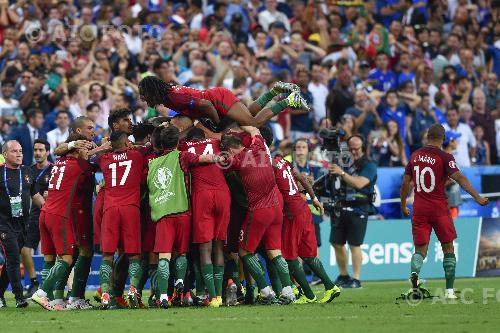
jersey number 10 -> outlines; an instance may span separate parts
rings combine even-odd
[[[424,167],[420,172],[420,167],[418,166],[414,166],[415,176],[415,181],[417,192],[419,192],[424,191],[422,192],[428,193],[432,192],[435,188],[435,175],[433,171],[430,167]],[[425,183],[425,175],[428,173],[430,176],[430,184],[428,187]]]

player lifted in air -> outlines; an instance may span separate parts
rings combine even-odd
[[[300,95],[299,88],[295,85],[287,83],[279,82],[268,92],[263,95],[247,108],[229,89],[217,87],[204,90],[198,90],[183,86],[167,83],[153,76],[148,76],[139,83],[139,92],[141,99],[145,100],[150,107],[155,107],[163,105],[181,114],[189,117],[193,119],[208,117],[217,124],[225,117],[229,117],[241,125],[247,125],[259,127],[264,125],[267,121],[288,107],[297,109],[300,108],[308,109],[307,103]],[[276,103],[269,108],[265,108],[268,103],[276,96],[282,93],[290,93],[288,97]]]
[[[400,194],[401,206],[404,216],[410,216],[410,211],[406,205],[411,182],[413,182],[415,196],[413,208],[412,227],[413,240],[415,245],[415,251],[411,260],[411,274],[410,278],[414,292],[419,288],[419,274],[427,254],[431,231],[434,230],[441,244],[444,255],[443,266],[445,274],[446,284],[445,299],[457,299],[453,289],[455,277],[456,260],[453,242],[457,237],[454,225],[450,213],[445,193],[445,184],[448,178],[452,179],[471,195],[478,204],[486,205],[489,199],[481,197],[457,167],[455,160],[453,156],[441,150],[442,145],[445,138],[445,129],[439,124],[434,124],[429,129],[427,134],[428,144],[413,153],[406,167]]]

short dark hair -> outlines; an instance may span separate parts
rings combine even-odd
[[[28,123],[30,119],[34,118],[37,114],[42,114],[43,116],[43,111],[39,109],[30,109],[26,112],[26,116]]]
[[[188,132],[186,136],[186,140],[189,141],[202,140],[206,138],[205,134],[202,129],[196,127],[192,127]]]
[[[176,148],[178,144],[180,133],[178,128],[172,125],[170,125],[162,129],[160,136],[161,145],[163,149],[170,150]]]
[[[87,105],[86,110],[87,112],[91,110],[96,107],[99,107],[100,109],[100,105],[96,103],[91,103]]]
[[[238,148],[242,146],[242,142],[240,138],[234,135],[229,134],[223,136],[220,144],[221,150],[227,151],[232,148]]]
[[[2,87],[6,85],[10,85],[15,86],[15,81],[9,78],[7,78],[1,81],[1,83]]]
[[[147,136],[152,134],[155,129],[155,128],[152,124],[144,123],[140,123],[133,127],[132,134],[134,137],[135,141],[140,141],[144,140]]]
[[[108,124],[110,131],[113,131],[113,124],[117,122],[121,119],[128,117],[133,112],[129,109],[125,108],[121,109],[112,110],[108,118]]]
[[[91,119],[85,116],[80,116],[75,119],[71,125],[71,132],[76,133],[76,129],[80,128],[81,130],[85,123],[85,122],[89,121],[93,122]]]
[[[397,95],[398,96],[399,96],[398,93],[399,92],[395,89],[391,89],[387,91],[385,95],[386,98],[389,94],[393,93]]]
[[[427,138],[430,140],[444,140],[445,136],[445,130],[443,126],[439,124],[435,124],[431,125],[427,133]]]
[[[33,147],[37,144],[43,144],[45,147],[45,149],[47,152],[50,151],[50,146],[49,142],[46,139],[40,138],[34,140]]]
[[[60,114],[66,114],[70,120],[71,118],[71,113],[67,110],[59,110],[56,115],[56,120],[57,118]]]
[[[259,128],[260,133],[264,139],[267,146],[271,146],[273,143],[273,133],[270,127],[266,126],[262,126],[264,127]]]
[[[115,149],[119,148],[119,145],[123,139],[127,139],[128,138],[128,134],[124,132],[120,131],[115,131],[111,133],[110,137],[110,141],[113,149]]]

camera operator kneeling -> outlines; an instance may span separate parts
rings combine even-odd
[[[336,259],[339,269],[340,274],[335,283],[345,288],[357,288],[361,287],[360,278],[360,274],[362,259],[361,244],[363,244],[366,231],[368,215],[372,213],[374,208],[372,204],[374,193],[374,187],[377,177],[377,171],[375,163],[369,160],[365,153],[365,143],[361,136],[354,135],[347,140],[348,146],[354,162],[352,166],[344,169],[334,163],[330,165],[330,173],[339,176],[346,193],[345,199],[341,203],[340,213],[338,217],[331,213],[331,222],[332,226],[330,240],[335,250]],[[353,271],[352,278],[348,275],[347,268],[348,259],[345,246],[346,242],[349,244],[352,260]]]

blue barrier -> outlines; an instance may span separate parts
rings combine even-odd
[[[392,280],[407,279],[409,275],[411,257],[414,251],[411,229],[411,224],[409,220],[369,220],[364,244],[362,245],[363,259],[361,273],[362,280]],[[460,218],[454,221],[458,237],[455,243],[457,262],[456,277],[473,277],[475,272],[481,218]],[[433,233],[429,245],[428,255],[421,273],[424,278],[442,278],[444,273],[442,265],[443,255],[440,244]],[[322,246],[320,250],[321,259],[328,274],[332,277],[338,276],[338,268],[336,262],[334,250],[329,241],[330,233],[330,223],[326,221],[321,224],[321,234]],[[349,260],[349,271],[351,266]]]
[[[381,199],[385,199],[398,198],[401,183],[404,172],[404,168],[378,168],[378,175],[377,186]],[[493,200],[486,206],[482,207],[467,199],[460,207],[459,217],[500,217],[500,200]],[[467,176],[471,183],[479,192],[483,192],[481,181],[482,175],[500,175],[500,166],[490,166],[486,167],[473,167],[460,169]],[[383,204],[378,208],[381,215],[388,219],[391,218],[400,218],[402,217],[399,203],[391,203],[389,204]],[[462,191],[463,195],[466,192]]]

